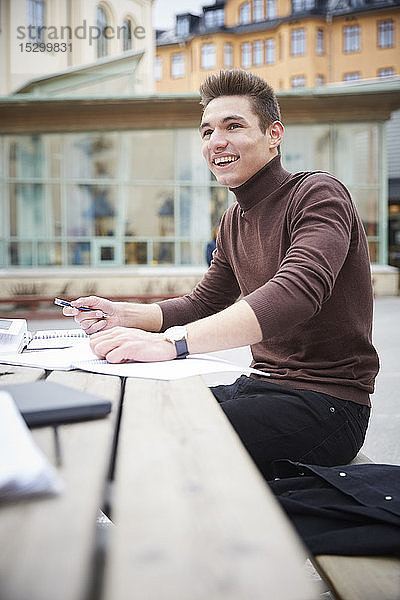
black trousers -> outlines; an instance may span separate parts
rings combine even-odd
[[[307,390],[298,390],[243,375],[231,385],[222,385],[210,388],[246,448],[264,477],[269,481],[276,476],[273,466],[274,460],[287,459],[304,463],[331,466],[346,464],[354,458],[363,444],[368,424],[370,413],[369,407],[321,393]]]

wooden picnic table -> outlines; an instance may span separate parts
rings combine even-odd
[[[128,379],[79,371],[60,372],[0,365],[0,384],[35,381],[44,378],[112,400],[112,414],[103,419],[59,426],[62,464],[58,469],[64,484],[64,491],[58,496],[0,504],[0,600],[272,600],[312,600],[318,597],[316,587],[304,568],[306,551],[280,507],[255,467],[215,399],[200,377],[169,381]],[[55,461],[53,431],[51,427],[32,430],[33,438],[50,460]],[[106,509],[114,524],[103,526],[96,524],[99,508]]]

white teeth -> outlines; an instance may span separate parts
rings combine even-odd
[[[218,165],[236,161],[238,157],[228,156],[223,156],[225,157],[220,157],[214,158],[214,164]]]

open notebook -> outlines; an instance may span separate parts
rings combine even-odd
[[[24,319],[4,319],[0,318],[0,355],[12,353],[20,353],[26,346],[29,350],[51,348],[66,348],[74,346],[83,340],[87,340],[88,336],[83,330],[79,329],[42,330],[34,333],[30,332],[27,327],[27,321]]]
[[[83,340],[88,340],[88,335],[81,329],[61,329],[59,330],[46,330],[38,331],[33,334],[27,346],[27,350],[62,348],[66,348],[74,346]]]

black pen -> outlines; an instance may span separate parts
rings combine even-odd
[[[76,307],[71,305],[71,303],[65,300],[57,298],[54,299],[54,303],[58,306],[75,308],[80,311],[84,312],[101,311],[102,313],[101,309],[98,309],[86,307]],[[102,318],[104,318],[108,317],[108,315],[104,313]]]

